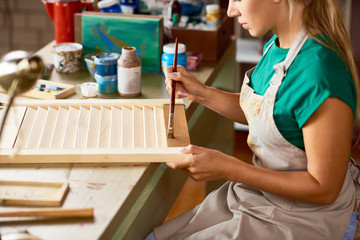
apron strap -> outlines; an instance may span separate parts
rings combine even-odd
[[[284,77],[285,77],[288,69],[294,60],[304,44],[307,40],[308,39],[308,35],[303,27],[297,35],[284,61],[280,63],[273,66],[275,73],[270,83],[273,86],[280,86]]]

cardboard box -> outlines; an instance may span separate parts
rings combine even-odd
[[[217,61],[225,50],[229,43],[234,30],[233,23],[233,18],[228,18],[225,13],[222,19],[221,23],[216,30],[199,30],[191,29],[173,28],[171,29],[172,35],[171,41],[174,42],[177,36],[179,42],[185,44],[188,52],[202,52],[202,59],[205,61]]]

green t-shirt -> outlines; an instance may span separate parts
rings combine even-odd
[[[275,122],[281,134],[291,143],[299,148],[304,150],[304,145],[302,131],[302,127],[309,118],[328,97],[338,97],[352,108],[355,119],[356,101],[356,91],[352,79],[351,73],[347,69],[344,63],[337,54],[333,51],[311,38],[306,41],[304,45],[289,68],[287,73],[279,89],[277,94],[273,113]],[[277,47],[276,42],[269,48],[267,53],[262,57],[251,76],[250,85],[258,95],[263,95],[269,86],[270,81],[275,72],[273,66],[281,62],[285,59],[289,49],[284,49]],[[272,41],[278,41],[277,37],[275,34],[272,38],[264,47],[265,50]]]

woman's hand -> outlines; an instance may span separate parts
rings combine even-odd
[[[216,150],[201,147],[192,145],[188,145],[187,147],[183,149],[182,153],[189,154],[189,157],[179,161],[166,163],[169,168],[176,169],[181,169],[188,175],[192,178],[197,181],[204,181],[220,179],[228,179],[229,174],[229,170],[234,169],[232,166],[235,164],[241,164],[241,161],[233,157]]]
[[[173,65],[164,70],[166,87],[170,95],[171,89],[171,84],[172,80],[176,81],[177,82],[176,89],[176,93],[177,97],[184,98],[184,97],[190,101],[195,102],[200,102],[203,97],[206,86],[193,77],[185,68],[178,64],[177,68],[177,72],[172,72],[173,70]]]

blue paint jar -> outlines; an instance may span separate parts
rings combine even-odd
[[[127,14],[139,13],[140,9],[140,6],[141,0],[120,0],[120,4],[122,13]]]
[[[168,43],[170,44],[165,44],[163,47],[163,52],[161,60],[162,64],[162,68],[163,74],[166,68],[173,65],[174,61],[175,49],[175,43]],[[178,43],[178,50],[177,65],[182,65],[185,69],[186,67],[186,46],[183,44],[182,43]]]
[[[96,73],[101,76],[107,76],[116,75],[117,73],[117,62],[119,58],[119,54],[115,53],[102,53],[93,57],[95,65],[96,65]]]
[[[118,0],[103,0],[99,2],[98,1],[97,5],[99,9],[100,12],[117,13],[121,13],[121,10],[120,5]]]
[[[95,73],[95,79],[98,85],[99,85],[99,89],[98,89],[100,93],[113,93],[117,92],[117,75],[104,76],[98,75],[100,74]]]

